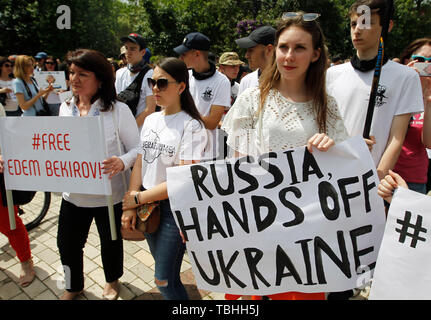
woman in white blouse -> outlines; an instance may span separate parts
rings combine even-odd
[[[159,62],[155,68],[152,77],[148,81],[157,104],[162,107],[162,111],[151,114],[145,120],[141,133],[140,147],[138,151],[138,157],[133,168],[129,189],[123,200],[123,215],[122,222],[124,228],[134,228],[136,219],[136,207],[149,202],[160,201],[161,218],[157,231],[151,234],[144,233],[155,261],[155,283],[165,299],[172,300],[187,300],[188,296],[180,278],[180,269],[185,250],[185,246],[173,216],[168,198],[166,178],[166,169],[170,167],[195,163],[201,161],[208,139],[206,130],[189,90],[189,76],[186,64],[177,58],[166,58]]]
[[[67,61],[70,71],[70,81],[73,93],[73,97],[61,105],[59,116],[73,116],[78,117],[99,116],[104,117],[105,129],[108,157],[103,163],[103,173],[108,174],[112,182],[112,193],[117,231],[120,236],[122,208],[121,201],[124,193],[127,189],[119,173],[130,168],[135,161],[139,142],[139,132],[134,118],[128,106],[116,100],[113,75],[111,65],[103,55],[96,51],[84,49],[80,49],[68,54]],[[63,193],[63,198],[60,211],[57,241],[62,263],[65,271],[66,285],[66,290],[61,299],[72,299],[82,292],[84,287],[83,268],[83,251],[92,221],[95,219],[101,242],[101,254],[106,283],[103,293],[104,298],[110,300],[117,299],[120,288],[119,279],[123,273],[123,245],[121,237],[113,242],[111,238],[108,210],[105,196]]]
[[[226,116],[222,128],[228,135],[227,144],[235,151],[236,156],[249,154],[256,155],[274,151],[282,151],[305,146],[312,152],[313,147],[324,152],[336,143],[345,140],[348,136],[334,98],[327,95],[325,87],[325,79],[327,55],[324,45],[325,39],[322,31],[316,20],[319,14],[307,14],[299,13],[285,13],[276,33],[275,50],[271,67],[267,68],[261,77],[259,87],[247,89],[238,98]],[[289,293],[271,296],[272,299],[324,299],[324,294]]]

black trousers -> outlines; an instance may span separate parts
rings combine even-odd
[[[66,285],[66,290],[73,292],[84,290],[83,260],[83,251],[93,219],[95,220],[101,243],[101,255],[106,282],[112,282],[120,278],[123,274],[123,244],[120,231],[121,227],[122,205],[121,203],[114,205],[115,218],[117,234],[117,240],[112,242],[109,220],[108,207],[87,208],[83,207],[78,207],[71,203],[63,199],[61,204],[58,227],[57,244],[60,254],[61,261],[64,269]]]

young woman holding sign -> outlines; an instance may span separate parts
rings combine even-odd
[[[155,283],[165,299],[174,300],[187,300],[188,296],[180,278],[180,268],[185,250],[185,246],[173,216],[168,198],[166,176],[166,169],[174,166],[195,163],[201,160],[208,138],[204,125],[189,90],[189,76],[186,64],[181,60],[174,58],[166,58],[156,65],[152,78],[148,78],[148,84],[152,89],[157,105],[161,106],[164,110],[151,114],[146,118],[142,128],[140,146],[137,159],[132,172],[129,189],[123,200],[123,228],[134,228],[136,220],[136,208],[141,204],[160,201],[160,223],[157,231],[151,234],[144,233],[155,261]]]
[[[103,293],[103,297],[108,300],[118,299],[120,287],[119,280],[123,273],[123,245],[120,232],[122,210],[121,205],[121,200],[127,187],[118,173],[128,170],[135,161],[139,139],[139,134],[135,119],[127,105],[116,100],[113,76],[111,65],[103,55],[96,51],[84,49],[80,49],[68,54],[67,61],[70,71],[70,81],[73,93],[73,97],[61,105],[59,116],[85,117],[100,116],[104,118],[108,158],[103,163],[104,174],[108,174],[112,182],[112,194],[118,240],[112,241],[106,196],[63,193],[58,226],[57,242],[66,278],[66,291],[61,298],[66,300],[75,298],[84,289],[83,266],[83,251],[92,221],[95,220],[100,237],[102,261],[105,275],[106,283]]]
[[[247,89],[236,101],[225,118],[222,128],[228,135],[227,144],[236,152],[236,156],[249,154],[257,155],[269,152],[283,151],[303,146],[307,146],[311,153],[314,147],[321,151],[326,151],[336,143],[345,140],[348,136],[334,98],[327,95],[325,88],[325,79],[327,55],[324,45],[325,41],[323,33],[316,20],[320,14],[297,12],[290,12],[285,14],[277,29],[275,44],[276,49],[273,56],[271,66],[264,71],[261,77],[259,87]],[[325,299],[324,293],[310,294],[292,292],[270,296],[271,299],[286,299],[291,300],[314,299]]]

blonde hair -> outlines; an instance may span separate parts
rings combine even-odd
[[[293,26],[298,27],[311,34],[314,50],[320,49],[320,56],[318,60],[311,63],[307,71],[305,83],[308,94],[312,97],[313,103],[313,107],[320,133],[326,133],[327,126],[326,122],[328,110],[327,105],[326,83],[327,53],[325,49],[325,38],[319,24],[315,21],[304,21],[301,14],[299,16],[287,19],[281,20],[277,29],[275,42],[274,46],[275,48],[270,66],[262,73],[260,80],[260,104],[258,113],[262,112],[265,101],[271,89],[276,87],[280,81],[281,76],[278,70],[276,60],[276,51],[280,35],[287,29]]]
[[[33,57],[25,55],[20,55],[16,58],[14,68],[14,76],[23,80],[27,77],[26,71],[26,67],[31,64],[32,65],[36,64],[35,63],[35,59]]]

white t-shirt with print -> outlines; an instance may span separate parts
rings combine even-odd
[[[19,106],[17,100],[17,99],[13,91],[13,79],[12,79],[8,81],[0,80],[0,88],[8,88],[12,90],[12,92],[7,93],[6,105],[4,105],[5,112],[6,111],[17,111]]]
[[[248,74],[241,79],[239,89],[238,96],[242,94],[247,88],[258,87],[259,85],[259,69],[255,71],[249,74]]]
[[[411,68],[389,60],[382,69],[376,100],[370,134],[376,138],[376,143],[373,147],[372,152],[372,156],[377,167],[387,145],[391,127],[394,116],[410,113],[419,113],[424,111],[420,80],[418,74]],[[361,72],[353,68],[350,62],[329,68],[327,72],[327,92],[336,99],[347,130],[350,136],[362,135],[363,133],[373,78],[374,74],[374,70],[366,72]]]
[[[184,111],[171,115],[165,115],[163,111],[153,113],[146,118],[143,125],[140,136],[140,144],[138,152],[142,158],[142,184],[145,189],[149,189],[154,187],[167,180],[166,169],[179,164],[181,160],[201,160],[208,141],[207,131],[203,124],[194,119]]]
[[[216,71],[214,75],[204,80],[197,80],[193,75],[193,71],[189,70],[190,91],[198,110],[202,116],[208,116],[213,105],[228,107],[231,105],[231,99],[230,82],[227,77],[218,71]],[[218,129],[210,130],[209,141],[205,155],[205,160],[212,160],[218,156],[217,144],[218,138]]]
[[[115,83],[116,93],[118,94],[125,90],[128,86],[132,83],[139,73],[137,73],[132,75],[128,68],[126,67],[117,70]],[[148,85],[148,81],[147,79],[152,77],[153,73],[153,69],[150,69],[145,75],[142,82],[140,98],[137,106],[136,117],[146,109],[146,97],[153,95],[152,90]]]

